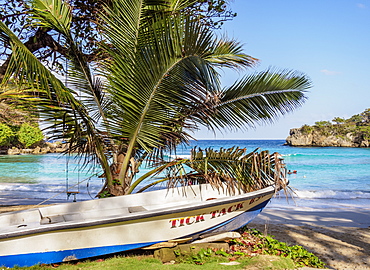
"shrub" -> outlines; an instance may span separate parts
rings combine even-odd
[[[317,256],[298,245],[291,246],[283,242],[278,241],[271,236],[265,236],[259,231],[255,229],[246,229],[242,236],[248,240],[242,244],[247,247],[252,249],[256,252],[260,254],[274,255],[286,258],[290,258],[296,266],[302,267],[306,266],[318,268],[323,268],[325,265]],[[234,244],[240,245],[240,240],[234,241]],[[254,239],[259,237],[259,241]],[[248,236],[248,238],[245,237]]]
[[[25,147],[27,148],[38,142],[39,142],[43,139],[43,135],[39,127],[31,124],[29,123],[23,123],[20,128],[17,134],[19,142]]]
[[[359,126],[358,129],[364,140],[370,140],[370,126]]]
[[[263,244],[261,245],[264,249],[264,254],[274,255],[289,258],[291,258],[297,266],[301,267],[308,266],[312,267],[321,268],[325,266],[325,265],[317,256],[303,248],[303,247],[298,245],[290,246],[283,242],[279,242],[279,241],[269,236],[265,236],[263,239]]]
[[[0,124],[0,146],[8,145],[9,144],[11,140],[14,135],[13,131],[12,130],[8,125],[1,123]]]
[[[304,134],[311,134],[313,132],[314,128],[308,125],[303,125],[301,128],[301,132]]]
[[[316,123],[315,121],[315,126],[320,127],[327,127],[332,125],[330,121],[317,121]]]

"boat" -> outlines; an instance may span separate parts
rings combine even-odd
[[[208,234],[236,230],[249,222],[265,207],[277,190],[275,184],[256,191],[245,193],[239,190],[231,190],[225,187],[214,188],[209,184],[199,184],[121,196],[85,201],[58,204],[20,211],[5,213],[0,215],[0,266],[10,267],[19,266],[30,266],[38,264],[48,264],[71,261],[147,247],[154,244],[179,239],[195,239]]]

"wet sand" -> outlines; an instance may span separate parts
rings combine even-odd
[[[327,264],[327,267],[339,270],[345,269],[370,270],[370,209],[327,209],[323,210],[313,209],[295,209],[283,210],[267,208],[254,220],[248,226],[251,228],[256,228],[265,233],[275,236],[275,239],[291,244],[300,245],[316,255]]]

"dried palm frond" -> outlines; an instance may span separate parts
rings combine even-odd
[[[209,148],[204,149],[196,148],[192,149],[190,158],[186,158],[176,159],[169,162],[164,162],[154,170],[139,178],[132,186],[132,191],[144,179],[150,177],[157,177],[161,174],[166,174],[161,179],[153,182],[139,191],[142,191],[152,186],[160,183],[167,182],[168,187],[208,183],[218,189],[227,188],[229,192],[233,193],[237,190],[242,190],[245,192],[249,192],[261,189],[274,184],[277,189],[285,188],[287,184],[285,177],[285,165],[280,154],[276,153],[271,154],[267,151],[258,151],[258,148],[248,154],[246,148],[232,147],[233,148],[216,150]]]

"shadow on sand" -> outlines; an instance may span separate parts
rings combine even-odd
[[[328,266],[338,270],[343,269],[370,269],[370,210],[344,210],[336,209],[323,211],[315,209],[311,209],[311,211],[291,210],[265,209],[248,227],[257,229],[266,234],[274,235],[277,240],[293,245],[301,245],[324,261]]]

